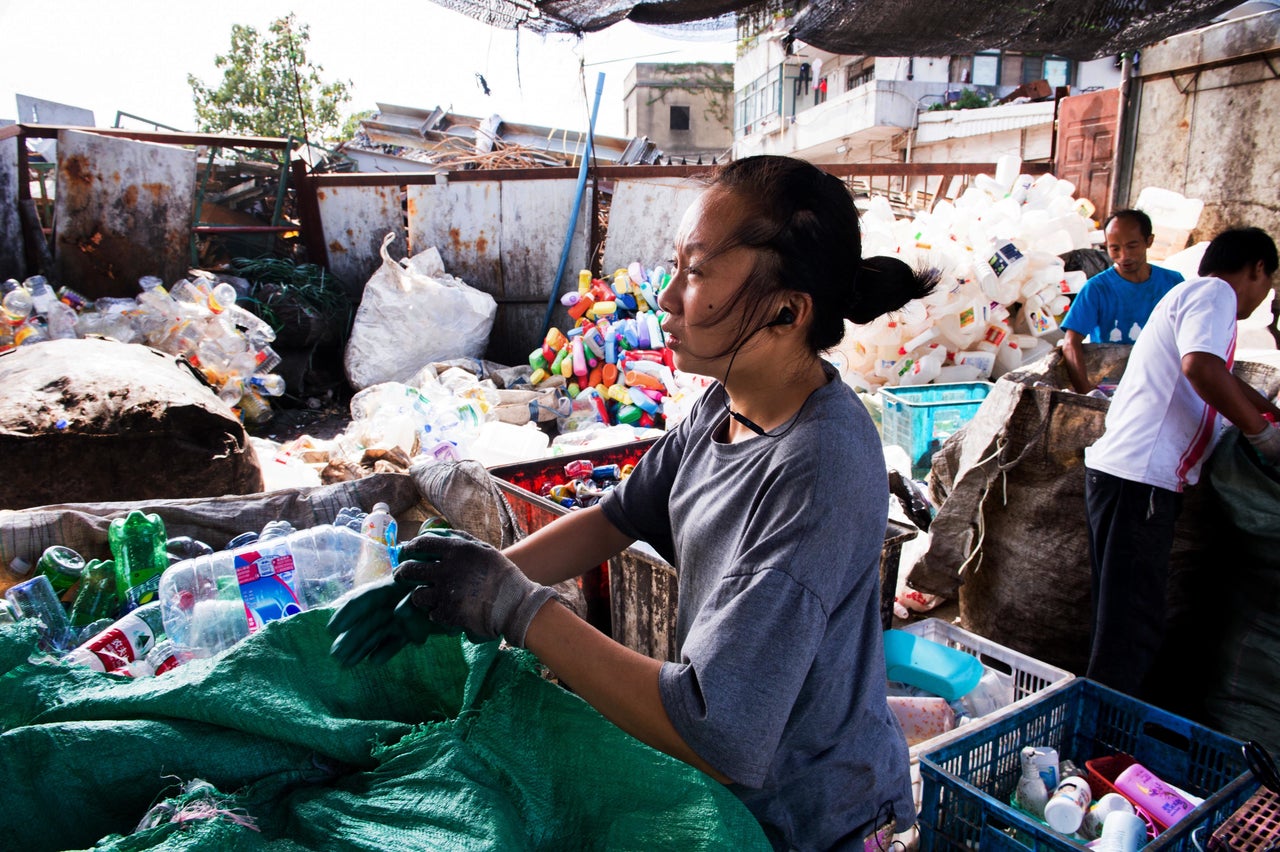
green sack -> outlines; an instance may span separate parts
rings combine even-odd
[[[597,849],[769,849],[760,826],[737,798],[708,776],[631,738],[574,695],[545,679],[535,658],[525,652],[443,636],[404,651],[386,665],[342,669],[328,656],[327,609],[276,621],[219,657],[191,662],[160,677],[133,679],[55,664],[22,663],[34,644],[34,632],[20,623],[0,628],[0,835],[14,849],[182,850]]]

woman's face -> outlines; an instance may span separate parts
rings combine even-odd
[[[739,245],[723,249],[742,221],[744,205],[725,189],[713,188],[702,193],[685,214],[677,235],[673,277],[658,299],[659,307],[668,314],[662,326],[677,369],[721,379],[731,353],[723,354],[735,344],[739,335],[740,308],[726,315],[721,314],[751,272],[757,257],[754,249]]]

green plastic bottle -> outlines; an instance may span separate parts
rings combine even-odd
[[[109,526],[108,537],[115,564],[116,594],[121,606],[121,615],[142,605],[156,599],[160,576],[168,566],[165,526],[159,515],[133,510],[126,517],[113,520]]]
[[[73,549],[58,544],[46,549],[37,563],[38,570],[50,580],[55,592],[60,598],[80,580],[85,564],[84,559]]]
[[[115,563],[111,560],[90,560],[85,566],[82,574],[81,583],[72,605],[70,619],[72,626],[76,628],[83,628],[103,618],[112,618],[119,608],[116,590]]]

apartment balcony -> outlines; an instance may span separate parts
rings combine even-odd
[[[794,114],[773,114],[755,120],[750,126],[751,132],[735,139],[734,158],[765,154],[797,156],[814,161],[838,160],[851,149],[865,149],[877,143],[887,142],[903,132],[916,126],[918,112],[941,99],[947,90],[947,83],[875,79],[846,92],[830,96],[824,103],[795,110]],[[802,93],[795,99],[801,103],[809,96]]]

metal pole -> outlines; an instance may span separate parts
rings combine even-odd
[[[1119,86],[1119,101],[1117,109],[1117,141],[1114,155],[1115,163],[1112,173],[1110,192],[1110,212],[1125,208],[1128,198],[1128,186],[1132,171],[1132,154],[1136,133],[1136,122],[1131,121],[1129,104],[1133,66],[1133,52],[1126,52],[1121,55],[1121,80]]]
[[[603,88],[605,74],[598,73],[593,105],[590,116],[585,152],[580,164],[574,201],[558,267],[549,293],[543,327],[539,339],[544,338],[550,329],[556,299],[562,278],[568,261],[572,240],[576,228],[585,187],[588,170],[593,151],[593,135]]]

